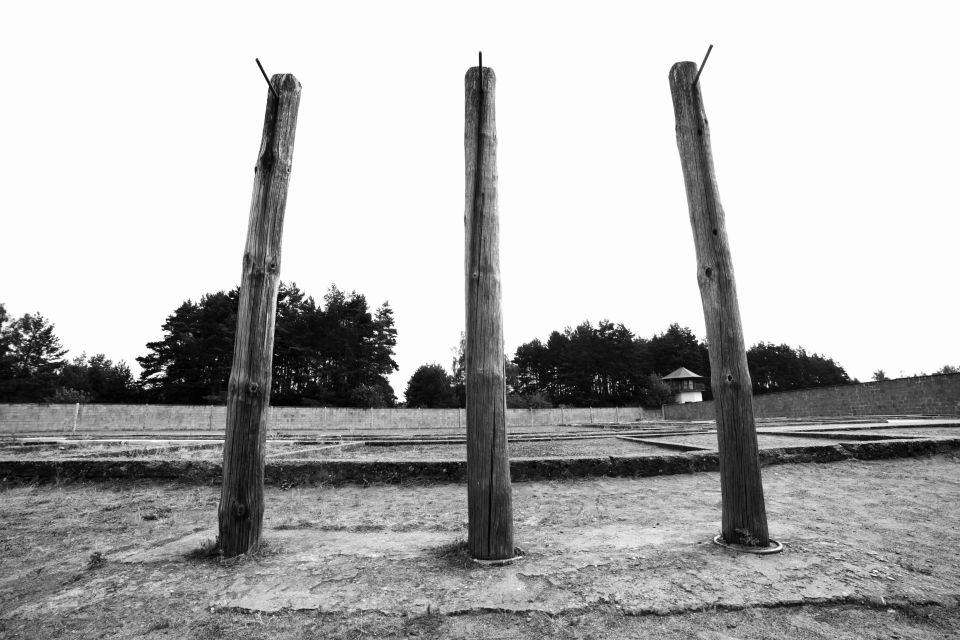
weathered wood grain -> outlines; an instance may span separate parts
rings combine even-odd
[[[259,549],[263,515],[263,485],[275,322],[281,255],[282,232],[301,91],[301,85],[292,74],[277,74],[270,79],[279,96],[269,90],[261,145],[257,161],[244,255],[233,360],[228,390],[222,490],[219,508],[219,546],[226,558]]]
[[[676,121],[676,133],[697,257],[697,276],[705,318],[718,433],[722,502],[722,535],[725,542],[753,546],[766,546],[769,541],[753,411],[751,381],[748,369],[732,261],[714,170],[708,125],[699,86],[692,83],[698,68],[694,62],[679,62],[672,67],[669,76]]]
[[[505,425],[506,406],[499,255],[499,221],[498,217],[495,104],[495,75],[492,69],[475,67],[468,70],[465,79],[465,168],[466,190],[465,220],[466,348],[465,354],[469,531],[468,546],[471,554],[477,559],[500,560],[514,556],[511,484]]]

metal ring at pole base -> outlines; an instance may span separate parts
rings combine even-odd
[[[783,551],[783,544],[770,538],[768,547],[756,547],[738,544],[730,544],[723,540],[722,534],[718,534],[713,539],[713,543],[717,545],[735,551],[763,555],[775,554]]]
[[[472,558],[472,561],[482,566],[504,566],[512,564],[521,559],[524,555],[519,555],[509,558],[488,560]]]

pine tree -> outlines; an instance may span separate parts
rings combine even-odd
[[[67,352],[54,332],[54,325],[39,313],[27,314],[2,326],[0,345],[0,400],[7,402],[40,402],[52,396],[56,390],[57,375],[65,363],[63,359]],[[7,312],[3,309],[2,315],[5,319]]]

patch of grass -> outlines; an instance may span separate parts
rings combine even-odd
[[[169,517],[172,512],[172,509],[168,507],[157,507],[149,511],[140,514],[141,520],[153,521],[160,520]]]
[[[171,621],[167,619],[163,619],[155,622],[148,627],[147,632],[160,631],[158,630],[168,629],[172,627]]]
[[[231,567],[243,564],[250,561],[258,561],[268,557],[280,554],[282,551],[282,546],[269,542],[266,540],[261,540],[259,546],[256,550],[230,558],[220,557],[220,566]]]
[[[203,620],[192,627],[192,633],[191,637],[197,640],[213,640],[226,637],[226,630],[222,622],[217,618],[212,620]]]
[[[105,557],[101,552],[97,551],[90,554],[87,565],[87,570],[95,570],[100,568],[104,566],[107,561]]]
[[[736,533],[740,534],[740,540],[737,542],[745,546],[754,547],[759,546],[759,539],[752,534],[749,530],[750,529],[742,528],[735,529]]]
[[[301,520],[294,522],[289,519],[273,527],[274,530],[299,530],[313,528],[317,526],[314,521]]]
[[[326,524],[317,524],[317,522],[301,520],[295,523],[291,518],[272,527],[273,530],[281,530],[316,529],[319,531],[342,531],[358,533],[385,531],[389,529],[386,525],[369,523],[351,524],[336,523]],[[406,528],[389,528],[390,531],[407,531],[420,528],[415,526],[410,526]]]
[[[437,558],[456,568],[472,568],[476,567],[469,552],[467,541],[462,538],[458,539],[435,548],[434,553]]]
[[[186,558],[190,560],[207,560],[220,557],[219,539],[208,539],[197,548],[187,553]]]
[[[279,554],[282,550],[280,546],[261,541],[259,548],[255,551],[230,558],[224,558],[219,543],[219,539],[208,539],[197,548],[187,553],[185,557],[189,560],[202,561],[217,561],[223,566],[234,566],[252,560],[257,560],[274,555]]]
[[[418,636],[429,637],[440,637],[439,632],[440,628],[443,624],[444,618],[438,609],[434,609],[428,604],[427,611],[423,614],[411,617],[404,620],[402,632],[402,637],[414,637]]]

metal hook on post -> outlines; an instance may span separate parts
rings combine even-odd
[[[271,82],[263,67],[258,58],[255,58],[256,63],[260,70],[271,91],[275,97],[279,100],[280,96],[274,87],[273,87]]]
[[[713,46],[714,45],[710,44],[702,62],[692,83],[692,86],[696,86],[701,73],[708,58],[712,50]]]

